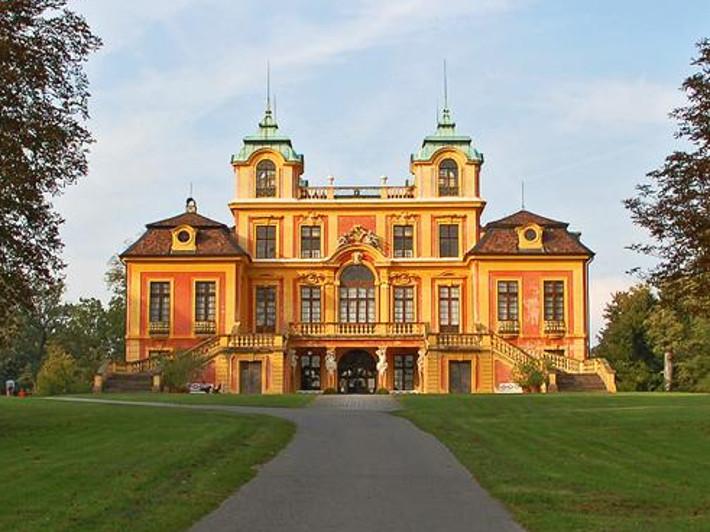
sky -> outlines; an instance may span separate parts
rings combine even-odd
[[[108,297],[103,277],[109,259],[141,234],[145,224],[182,212],[191,182],[200,213],[228,224],[232,221],[226,204],[234,195],[230,156],[239,150],[243,136],[253,133],[264,109],[266,64],[269,60],[279,124],[305,159],[305,177],[313,185],[324,184],[331,174],[339,185],[376,184],[384,174],[392,185],[408,179],[409,156],[435,128],[436,110],[443,102],[442,62],[447,61],[449,102],[459,133],[468,134],[485,157],[480,190],[487,203],[483,223],[517,211],[521,206],[521,181],[525,183],[525,208],[551,218],[566,221],[597,254],[591,266],[590,307],[593,336],[603,324],[602,312],[612,293],[639,281],[628,270],[652,265],[652,260],[626,248],[647,238],[643,230],[633,225],[622,203],[671,150],[678,147],[669,110],[685,102],[679,86],[689,74],[697,40],[710,35],[710,3],[703,1],[597,1],[593,2],[492,0],[435,2],[420,0],[279,1],[179,0],[71,0],[70,7],[84,16],[105,45],[86,64],[91,86],[89,127],[97,141],[91,146],[89,175],[55,202],[65,221],[62,231],[68,298]]]

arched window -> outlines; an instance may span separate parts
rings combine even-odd
[[[439,196],[459,196],[459,183],[458,166],[454,160],[450,159],[445,159],[439,164],[438,183]]]
[[[276,194],[276,168],[273,162],[269,160],[263,160],[256,166],[256,197],[274,197]]]
[[[339,315],[341,323],[372,323],[376,322],[375,313],[375,299],[374,276],[368,268],[362,265],[352,265],[345,268],[340,275],[340,285],[339,294],[340,298]]]

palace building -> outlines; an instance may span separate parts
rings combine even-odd
[[[482,225],[485,202],[481,195],[483,156],[468,136],[458,134],[449,108],[443,108],[435,131],[410,158],[411,179],[392,185],[385,176],[370,186],[342,186],[330,177],[325,185],[313,186],[304,177],[304,156],[295,151],[290,138],[281,133],[269,105],[254,135],[244,137],[240,151],[232,156],[234,195],[228,206],[232,217],[228,225],[202,215],[193,199],[188,199],[185,212],[147,225],[145,233],[121,255],[127,271],[126,362],[113,370],[146,374],[157,367],[157,360],[188,351],[204,361],[202,380],[227,392],[273,394],[327,390],[342,393],[372,393],[381,388],[397,392],[447,393],[503,392],[517,389],[512,374],[518,363],[547,360],[553,367],[551,386],[614,389],[614,373],[603,360],[589,358],[588,271],[593,254],[564,223],[524,210]]]

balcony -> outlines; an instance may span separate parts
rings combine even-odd
[[[415,190],[414,186],[406,185],[408,186],[366,186],[348,187],[332,186],[310,187],[300,187],[298,198],[304,200],[362,200],[385,199],[399,199],[414,198],[414,194]]]
[[[298,322],[290,324],[289,331],[289,336],[301,338],[347,338],[366,337],[370,336],[392,338],[423,337],[426,330],[426,324],[418,322],[405,323],[393,322],[359,323],[342,323],[338,322],[316,323],[304,323]]]
[[[170,322],[164,321],[150,321],[148,331],[150,336],[165,336],[169,335],[170,331]]]
[[[447,332],[441,333],[430,334],[428,338],[431,350],[481,350],[484,346],[484,339],[487,335],[484,333],[452,333]]]
[[[545,320],[544,325],[544,334],[549,336],[558,337],[564,336],[566,333],[566,325],[565,321],[561,320]]]
[[[196,321],[193,328],[195,335],[211,335],[215,334],[216,330],[216,325],[215,321]]]
[[[519,335],[520,329],[518,320],[503,320],[497,322],[497,331],[499,335],[506,337],[515,336]]]

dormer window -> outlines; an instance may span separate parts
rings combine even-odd
[[[263,160],[256,166],[256,197],[276,197],[276,168],[274,163],[269,160]]]
[[[182,252],[194,253],[196,250],[196,229],[189,225],[182,225],[172,229],[172,240],[171,251],[179,253]]]
[[[438,181],[438,186],[439,196],[459,196],[459,175],[458,166],[454,160],[450,159],[445,159],[439,164]]]
[[[518,250],[543,251],[543,228],[537,224],[531,223],[530,224],[516,228],[518,239]]]

